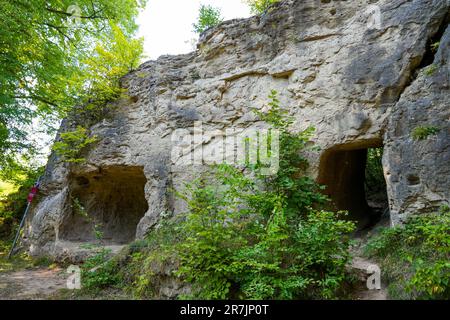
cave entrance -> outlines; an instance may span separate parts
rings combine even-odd
[[[76,242],[99,242],[103,244],[124,244],[132,242],[135,238],[137,226],[139,222],[145,214],[148,208],[144,190],[146,179],[142,167],[118,166],[109,166],[96,172],[73,177],[70,189],[70,213],[63,222],[60,229],[60,240]]]
[[[361,146],[354,147],[350,146],[341,146],[337,148],[328,150],[322,156],[320,165],[318,182],[326,186],[325,193],[332,199],[332,210],[345,210],[349,212],[349,219],[357,222],[358,231],[372,226],[379,222],[383,215],[388,212],[388,200],[381,159],[383,149],[381,143],[372,143],[367,147],[361,148]]]

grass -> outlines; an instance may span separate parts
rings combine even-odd
[[[11,244],[10,242],[0,240],[0,273],[7,272],[17,271],[25,269],[34,266],[34,263],[30,256],[25,253],[19,253],[15,255],[10,259],[8,259],[8,255],[10,250]]]
[[[430,65],[424,69],[424,74],[427,76],[431,76],[438,70],[438,66],[434,64],[432,64]]]
[[[0,273],[9,272],[20,271],[26,269],[41,267],[46,267],[51,269],[58,266],[50,259],[51,258],[43,257],[36,259],[32,258],[27,252],[21,252],[17,253],[10,258],[12,259],[8,259],[8,255],[11,247],[11,241],[0,240]]]

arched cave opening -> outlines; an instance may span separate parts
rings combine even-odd
[[[323,155],[320,163],[318,183],[326,186],[325,192],[331,199],[331,209],[336,210],[345,210],[349,212],[348,220],[349,219],[357,222],[358,231],[373,226],[380,221],[384,214],[388,213],[388,200],[384,175],[381,161],[383,147],[378,143],[372,143],[365,147],[357,146],[341,146],[337,148],[328,150]]]
[[[142,167],[124,166],[109,166],[96,172],[73,177],[70,189],[70,209],[60,228],[59,239],[64,241],[81,242],[97,242],[107,245],[125,244],[134,241],[138,224],[148,209],[148,204],[145,198],[144,188],[147,181]]]

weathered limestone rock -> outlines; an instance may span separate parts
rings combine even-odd
[[[450,27],[447,27],[432,65],[426,69],[422,70],[415,81],[404,92],[398,103],[393,107],[385,137],[385,156],[386,177],[391,206],[391,216],[394,223],[402,222],[408,215],[437,210],[442,204],[443,199],[450,200],[450,94],[449,96],[450,80]],[[431,126],[439,129],[438,135],[430,135],[427,139],[417,141],[412,140],[411,132],[416,128]]]
[[[449,102],[449,36],[447,31],[443,37],[435,60],[438,70],[429,78],[422,73],[415,79],[416,72],[422,68],[432,39],[448,24],[449,2],[445,0],[355,0],[351,1],[289,0],[277,4],[272,11],[260,17],[228,21],[202,35],[197,51],[186,55],[160,57],[157,61],[148,61],[122,79],[130,97],[115,103],[118,107],[112,116],[91,128],[101,141],[87,154],[87,164],[82,166],[66,165],[53,155],[50,159],[43,184],[41,201],[35,206],[28,230],[32,253],[59,256],[62,243],[71,239],[64,236],[64,222],[74,215],[73,194],[83,195],[83,183],[90,195],[86,194],[83,205],[94,210],[96,205],[89,199],[102,199],[96,214],[105,225],[109,221],[105,213],[120,210],[114,216],[127,215],[127,210],[112,200],[117,207],[104,210],[109,202],[106,194],[99,195],[91,185],[103,180],[106,173],[117,168],[140,168],[146,180],[142,193],[148,203],[148,210],[141,213],[142,218],[135,228],[137,238],[144,237],[163,215],[182,210],[183,206],[169,191],[192,179],[201,167],[180,167],[172,155],[172,135],[176,129],[187,129],[191,134],[194,122],[201,121],[204,130],[248,129],[265,127],[253,114],[252,108],[263,109],[271,89],[277,90],[282,104],[296,118],[294,130],[302,130],[314,125],[316,131],[313,141],[322,151],[310,154],[311,175],[330,185],[328,191],[333,199],[355,198],[364,196],[364,192],[354,192],[350,189],[360,184],[361,174],[349,174],[357,181],[337,181],[337,177],[347,177],[340,171],[346,165],[345,173],[363,169],[364,163],[353,166],[335,159],[356,159],[355,151],[385,146],[384,164],[393,224],[411,214],[428,210],[449,201],[450,160]],[[413,141],[410,134],[413,127],[428,123],[442,128],[437,136],[421,142]],[[188,158],[204,147],[207,152],[221,141],[208,137],[191,147],[184,156]],[[126,188],[119,191],[125,203],[141,196]],[[363,205],[354,216],[364,224]],[[74,223],[74,235],[80,226]],[[92,242],[92,234],[83,239]],[[88,229],[83,225],[80,235]]]

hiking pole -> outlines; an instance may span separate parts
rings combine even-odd
[[[12,245],[11,249],[9,253],[8,258],[9,260],[12,256],[14,250],[18,240],[19,240],[21,229],[22,229],[29,211],[32,202],[39,189],[39,188],[41,177],[39,177],[37,181],[30,191],[27,198],[27,206],[19,226]]]

